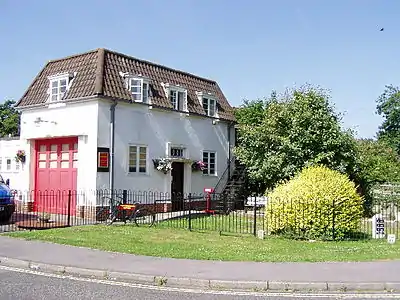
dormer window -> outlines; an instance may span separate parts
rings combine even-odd
[[[132,94],[133,99],[135,102],[139,102],[148,103],[149,101],[149,83],[140,78],[130,78],[129,81],[129,89]]]
[[[216,100],[211,98],[203,97],[202,102],[203,108],[205,111],[207,115],[207,116],[214,117],[216,116]]]
[[[128,73],[124,73],[120,72],[120,75],[125,79],[126,83],[128,89],[132,95],[132,98],[134,102],[150,103],[151,92],[150,91],[150,79],[139,74],[140,75],[132,75]]]
[[[184,111],[184,107],[187,100],[185,99],[187,98],[186,93],[185,91],[171,90],[170,91],[169,98],[172,105],[175,110]]]
[[[187,90],[184,88],[178,85],[172,85],[168,83],[166,84],[162,84],[162,85],[167,96],[174,110],[187,112],[188,111],[187,106]]]
[[[201,92],[196,92],[197,95],[200,103],[202,106],[207,116],[211,117],[218,118],[217,101],[217,100],[214,94],[207,92],[209,93]]]
[[[58,74],[53,76],[48,77],[50,84],[49,92],[50,96],[50,101],[53,102],[59,101],[63,100],[63,98],[68,89],[72,82],[74,77],[75,77],[76,73],[72,74],[66,73],[62,74]]]

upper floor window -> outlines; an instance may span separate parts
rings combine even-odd
[[[150,80],[149,78],[145,77],[140,74],[132,74],[128,72],[124,73],[125,72],[119,72],[120,76],[124,78],[126,85],[127,88],[130,92],[132,96],[133,101],[138,102],[146,103],[150,104],[151,97]]]
[[[172,89],[170,91],[169,98],[172,105],[175,110],[184,111],[186,110],[186,102],[187,100],[186,91],[180,91]]]
[[[149,93],[150,95],[149,88],[149,83],[143,79],[141,78],[129,78],[129,89],[132,94],[133,99],[136,103],[137,102],[149,103]]]
[[[174,110],[182,111],[186,112],[188,111],[187,106],[187,90],[181,86],[179,85],[174,85],[167,83],[166,84],[162,83],[165,93],[169,100]]]
[[[53,76],[49,76],[48,78],[50,82],[50,90],[49,88],[50,100],[52,102],[59,101],[63,100],[63,98],[68,89],[72,82],[76,74],[76,73],[72,74],[68,73],[64,73],[62,74],[58,74]]]
[[[203,97],[203,108],[208,116],[215,117],[216,115],[216,100],[211,98]]]

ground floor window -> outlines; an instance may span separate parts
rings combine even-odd
[[[203,174],[206,175],[216,175],[216,152],[212,151],[203,151],[203,161],[206,165],[206,166],[203,170]]]
[[[129,148],[129,162],[128,169],[129,173],[146,173],[147,171],[147,147],[142,145],[130,145]]]

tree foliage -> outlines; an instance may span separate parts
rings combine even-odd
[[[386,85],[384,91],[377,100],[377,113],[384,118],[383,122],[379,128],[378,135],[378,139],[385,140],[400,154],[400,88],[392,85]]]
[[[13,136],[18,136],[19,134],[20,122],[20,113],[14,108],[15,101],[11,100],[6,100],[4,103],[0,104],[0,137],[5,137],[10,135]]]
[[[278,182],[292,176],[308,165],[321,164],[350,175],[354,175],[356,171],[356,144],[352,132],[342,130],[340,124],[340,116],[335,113],[329,102],[329,95],[323,90],[307,86],[299,89],[289,90],[279,97],[274,93],[269,99],[262,102],[256,101],[245,103],[237,112],[239,126],[238,133],[238,145],[235,149],[236,157],[246,166],[249,176],[253,181],[262,182],[265,186],[271,188]]]
[[[362,139],[357,141],[359,155],[359,163],[360,169],[359,174],[360,178],[368,184],[386,183],[393,182],[400,182],[400,160],[399,156],[385,140],[380,140],[376,141],[369,139]]]

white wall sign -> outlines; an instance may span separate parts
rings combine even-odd
[[[388,234],[387,239],[388,243],[390,244],[394,244],[396,242],[396,238],[395,234]]]

